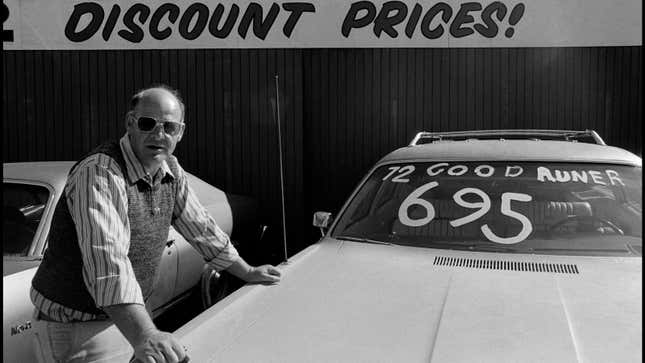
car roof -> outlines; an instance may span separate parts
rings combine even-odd
[[[66,181],[70,169],[76,163],[73,161],[41,161],[37,162],[29,162],[3,163],[3,179],[21,180],[38,182],[42,182],[54,186],[57,190],[62,190]],[[192,187],[205,200],[201,201],[206,205],[214,203],[221,199],[214,195],[212,190],[214,187],[188,172],[184,171],[189,179]]]
[[[470,139],[457,141],[437,141],[432,143],[403,147],[391,152],[380,160],[378,164],[394,162],[433,161],[526,161],[600,163],[621,164],[637,166],[642,166],[642,159],[634,154],[618,147],[578,142],[546,140],[487,140]]]
[[[3,163],[3,179],[13,179],[39,182],[43,182],[60,189],[64,186],[69,171],[75,162],[71,161],[41,161],[37,162],[27,162]]]

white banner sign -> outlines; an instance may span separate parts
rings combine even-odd
[[[576,46],[627,46],[642,45],[642,0],[521,0],[475,1],[446,0],[442,1],[322,0],[297,2],[285,1],[197,1],[167,2],[151,0],[129,1],[26,0],[3,1],[3,48],[8,49],[138,49],[223,48],[287,48],[446,47],[543,47]]]

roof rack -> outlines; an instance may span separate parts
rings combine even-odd
[[[539,140],[543,139],[552,140],[560,140],[576,142],[580,139],[588,138],[592,138],[595,143],[601,145],[606,145],[602,138],[593,130],[588,129],[583,131],[561,130],[520,129],[502,129],[498,130],[482,130],[464,131],[442,132],[418,132],[408,146],[414,146],[419,145],[422,140],[426,140],[430,142],[449,140],[482,139],[530,139]]]

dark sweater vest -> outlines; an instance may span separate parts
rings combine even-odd
[[[142,179],[132,184],[127,177],[126,164],[118,142],[112,141],[99,146],[85,157],[99,153],[108,155],[118,163],[124,176],[128,201],[128,217],[130,225],[130,244],[128,256],[145,300],[150,296],[171,224],[178,182],[167,174],[160,183],[152,187]],[[81,253],[75,226],[67,206],[64,192],[56,207],[51,225],[48,244],[45,254],[32,282],[33,287],[45,297],[64,306],[80,311],[103,316],[103,311],[97,307],[83,280]],[[176,158],[171,157],[166,160],[174,176],[178,175]],[[79,163],[78,161],[72,168],[71,173]]]

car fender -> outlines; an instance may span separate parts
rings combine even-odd
[[[3,362],[10,363],[35,362],[36,360],[33,349],[33,340],[35,328],[33,322],[33,317],[34,307],[30,299],[29,294],[32,279],[37,269],[36,267],[3,277],[3,348]]]

